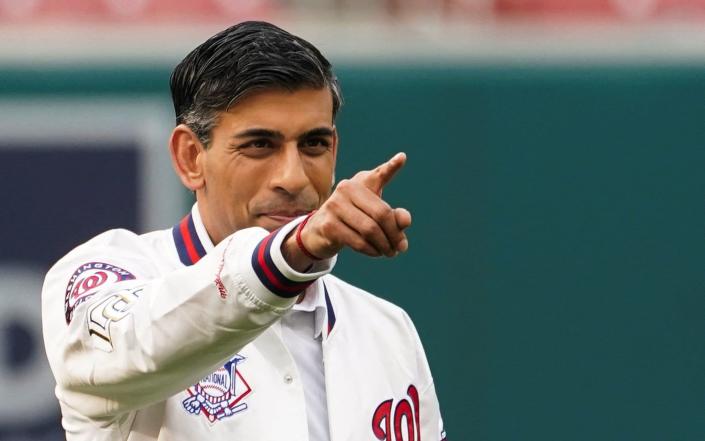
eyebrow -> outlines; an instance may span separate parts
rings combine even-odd
[[[286,138],[281,132],[273,130],[261,128],[253,128],[251,129],[247,129],[232,136],[232,138],[242,139],[247,138],[270,138],[280,140]],[[299,140],[315,137],[330,137],[334,136],[334,130],[328,127],[319,127],[312,129],[305,132],[298,137]]]
[[[334,136],[334,130],[328,127],[318,127],[305,132],[297,138],[299,139],[303,139],[315,137],[330,137]]]
[[[284,136],[281,132],[267,129],[259,128],[251,128],[253,129],[248,129],[233,135],[233,138],[267,138],[284,139]]]

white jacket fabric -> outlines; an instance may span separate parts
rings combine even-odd
[[[309,439],[304,392],[294,361],[282,339],[278,319],[290,310],[301,290],[317,290],[325,296],[327,315],[322,344],[331,441],[385,440],[390,441],[436,441],[445,438],[433,381],[417,332],[404,310],[329,275],[335,259],[319,262],[305,274],[295,271],[282,259],[281,240],[301,222],[301,218],[270,234],[261,227],[237,231],[207,253],[197,231],[205,231],[190,214],[172,229],[140,235],[124,230],[110,230],[77,247],[52,267],[46,278],[42,294],[43,331],[47,353],[57,384],[56,388],[68,441],[227,440],[264,441]]]

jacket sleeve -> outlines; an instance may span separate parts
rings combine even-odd
[[[89,418],[108,418],[163,400],[198,381],[259,335],[291,308],[298,294],[319,277],[331,270],[335,259],[320,262],[307,273],[296,272],[285,263],[280,250],[282,239],[298,224],[294,221],[271,235],[260,227],[241,230],[225,240],[194,265],[171,272],[160,270],[161,263],[151,255],[140,237],[123,230],[114,230],[103,234],[72,251],[49,271],[42,292],[44,338],[49,360],[57,382],[57,396],[66,405]]]
[[[417,363],[416,363],[419,380],[419,387],[416,398],[419,402],[418,409],[419,426],[421,433],[420,439],[425,440],[442,441],[446,441],[446,435],[440,410],[440,406],[436,393],[433,379],[430,368],[421,340],[415,327],[408,315],[404,312],[405,318],[410,328],[410,332],[414,339],[416,350]]]

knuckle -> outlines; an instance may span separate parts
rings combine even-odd
[[[387,220],[392,217],[394,213],[392,209],[388,204],[383,202],[383,203],[374,208],[372,214],[374,218],[378,221],[382,221]]]
[[[368,237],[374,236],[377,233],[378,229],[378,225],[374,222],[370,220],[366,220],[360,223],[360,232],[363,236]]]
[[[334,237],[335,233],[335,228],[334,224],[327,219],[326,219],[321,223],[320,230],[322,235],[326,238],[330,240],[331,237]]]
[[[335,197],[335,195],[332,195],[326,202],[326,208],[330,211],[334,211],[338,210],[340,206],[340,202],[338,197]]]
[[[340,181],[339,181],[336,188],[338,190],[344,191],[350,187],[350,180],[348,179],[344,179]]]

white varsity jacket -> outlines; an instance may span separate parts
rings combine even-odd
[[[425,441],[445,439],[433,381],[418,335],[408,316],[402,309],[329,275],[335,259],[316,264],[307,274],[294,271],[283,259],[280,248],[284,236],[300,222],[301,218],[272,233],[257,227],[237,232],[207,253],[198,236],[206,230],[189,215],[172,229],[138,235],[125,230],[109,230],[71,251],[48,272],[42,292],[44,338],[49,361],[57,382],[56,393],[60,403],[68,441],[157,440],[306,441],[308,434],[304,392],[295,364],[282,339],[278,319],[291,308],[301,290],[323,290],[327,307],[327,319],[322,344],[331,441]]]

